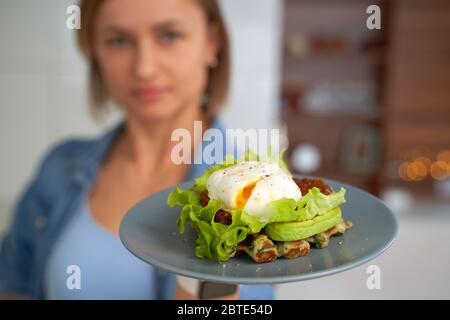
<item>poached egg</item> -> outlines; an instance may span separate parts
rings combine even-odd
[[[269,207],[270,202],[284,198],[290,198],[299,201],[302,195],[299,188],[292,178],[287,174],[275,163],[271,163],[256,161],[242,161],[233,166],[224,169],[218,170],[211,174],[207,182],[208,198],[220,200],[224,205],[224,209],[242,209],[255,218],[262,222],[268,222],[274,213]]]

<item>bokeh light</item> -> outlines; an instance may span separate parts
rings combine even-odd
[[[436,180],[444,180],[450,177],[450,150],[448,149],[442,150],[432,155],[429,149],[423,146],[417,146],[408,152],[407,159],[398,166],[398,174],[400,178],[405,181],[420,181],[424,179],[429,175]]]
[[[418,181],[422,180],[426,177],[427,173],[427,170],[424,164],[420,162],[414,161],[415,162],[410,162],[407,167],[406,174],[409,179],[414,181]]]
[[[424,165],[427,171],[429,170],[432,164],[432,160],[428,157],[422,156],[420,156],[413,161],[418,162]]]
[[[408,181],[418,181],[422,180],[427,177],[429,170],[427,166],[428,162],[420,161],[417,160],[413,161],[409,161],[401,163],[398,170],[399,177],[403,180]]]
[[[444,161],[438,161],[440,160],[436,161],[432,164],[430,169],[430,173],[433,178],[437,180],[444,180],[449,176],[449,172],[448,163]]]
[[[404,162],[399,165],[398,173],[400,178],[405,181],[409,181],[410,179],[408,177],[407,172],[408,166],[410,162]]]
[[[450,150],[443,150],[438,153],[436,158],[438,161],[442,161],[448,163],[446,164],[450,163]]]

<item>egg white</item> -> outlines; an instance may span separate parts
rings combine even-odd
[[[274,213],[267,205],[271,202],[283,198],[290,198],[298,201],[302,196],[299,188],[292,178],[288,175],[275,163],[270,163],[255,161],[242,161],[233,166],[216,171],[208,178],[207,185],[208,194],[211,199],[219,199],[224,205],[224,209],[237,209],[243,204],[242,197],[243,191],[246,187],[253,188],[242,209],[252,216],[262,222],[268,222]]]

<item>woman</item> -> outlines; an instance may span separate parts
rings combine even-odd
[[[145,196],[199,175],[206,167],[201,165],[176,165],[171,159],[171,133],[178,128],[185,128],[193,134],[194,121],[202,120],[204,129],[211,127],[221,128],[214,117],[227,92],[229,67],[227,35],[217,3],[212,0],[85,0],[81,2],[82,26],[79,36],[79,43],[90,64],[90,85],[93,110],[97,116],[104,111],[105,103],[110,99],[120,105],[124,115],[124,122],[100,139],[92,141],[72,140],[57,146],[45,157],[37,174],[18,204],[12,227],[2,244],[0,255],[0,293],[16,294],[33,298],[84,298],[128,299],[197,298],[194,280],[167,274],[140,261],[125,250],[118,237],[119,224],[125,212]],[[272,289],[268,287],[241,286],[239,290],[223,298],[272,298]],[[192,151],[198,150],[199,145],[192,145]]]

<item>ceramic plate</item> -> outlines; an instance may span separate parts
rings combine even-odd
[[[246,254],[239,255],[221,264],[210,260],[197,258],[194,253],[196,233],[187,223],[185,234],[181,235],[177,232],[176,222],[181,210],[179,207],[171,208],[166,204],[167,195],[173,188],[168,189],[148,197],[133,207],[125,216],[120,227],[120,238],[127,249],[137,257],[150,264],[174,273],[200,279],[219,282],[245,284],[274,284],[304,280],[326,276],[353,268],[372,260],[386,250],[392,244],[397,232],[397,223],[394,215],[381,200],[362,190],[340,182],[324,179],[334,190],[339,190],[342,185],[346,190],[346,203],[341,206],[344,219],[353,221],[354,226],[343,235],[331,238],[329,246],[323,249],[312,248],[309,255],[292,260],[280,258],[271,263],[257,264]],[[183,189],[189,188],[194,182],[189,182],[177,186]]]

